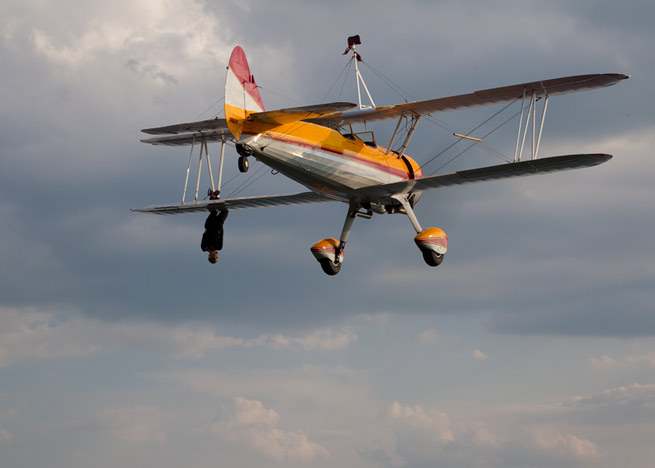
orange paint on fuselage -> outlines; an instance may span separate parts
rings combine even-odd
[[[264,138],[297,146],[326,152],[344,159],[344,163],[359,164],[376,169],[391,176],[389,182],[411,178],[410,171],[405,161],[395,153],[391,152],[387,155],[386,148],[366,143],[355,135],[347,137],[333,129],[319,125],[303,121],[282,124],[255,122],[246,120],[240,120],[241,128],[241,138],[248,138],[253,136],[260,135]],[[404,155],[407,162],[411,165],[413,178],[417,179],[422,177],[422,171],[419,165],[411,157]]]

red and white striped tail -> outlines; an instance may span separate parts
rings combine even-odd
[[[251,73],[245,53],[240,46],[236,46],[233,51],[229,60],[225,85],[225,115],[228,127],[233,135],[237,140],[240,138],[244,121],[249,114],[255,112],[264,112],[264,106],[258,88],[255,83],[254,77]]]

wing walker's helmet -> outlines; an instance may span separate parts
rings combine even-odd
[[[213,264],[217,263],[218,259],[218,252],[214,250],[209,252],[208,261]]]

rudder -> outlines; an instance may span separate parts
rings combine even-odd
[[[264,106],[257,86],[248,64],[245,53],[240,46],[236,46],[232,52],[228,65],[225,86],[225,99],[224,103],[225,111],[225,116],[229,130],[236,139],[239,140],[243,129],[243,125],[245,120],[250,113],[264,111]]]

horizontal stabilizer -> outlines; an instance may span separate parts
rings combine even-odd
[[[394,195],[400,193],[406,193],[458,185],[548,173],[595,166],[605,162],[613,157],[608,154],[577,154],[544,158],[460,171],[449,174],[438,175],[419,179],[361,188],[357,193],[366,197],[375,198]]]
[[[157,214],[162,215],[169,215],[204,212],[220,210],[237,210],[255,208],[327,202],[340,200],[319,193],[311,192],[304,192],[295,194],[285,195],[256,196],[252,197],[236,198],[221,200],[212,200],[183,204],[159,205],[140,208],[132,208],[131,211]]]

